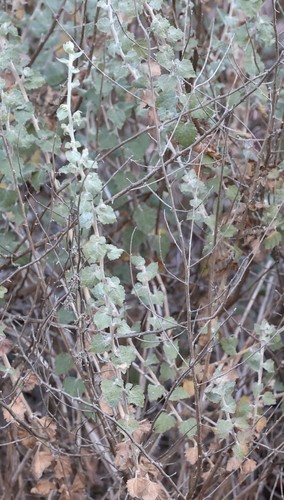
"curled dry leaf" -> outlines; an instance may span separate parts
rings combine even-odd
[[[187,393],[190,397],[194,396],[195,393],[193,380],[187,379],[185,379],[183,383],[183,388]]]
[[[250,459],[246,459],[242,465],[242,471],[244,474],[248,474],[254,471],[257,465],[257,464],[254,460]]]
[[[72,472],[71,459],[67,456],[61,456],[56,459],[56,463],[54,467],[55,476],[58,480],[64,478],[65,480],[71,476]]]
[[[228,461],[226,468],[227,472],[231,472],[237,470],[241,465],[241,460],[239,458],[235,457],[231,457]]]
[[[56,431],[57,429],[56,424],[52,418],[50,417],[41,417],[43,418],[39,418],[38,421],[41,427],[42,430],[43,428],[47,436],[50,441],[54,441],[56,437]]]
[[[115,366],[111,363],[107,363],[103,365],[103,366],[100,373],[101,375],[101,379],[104,380],[108,379],[109,380],[114,379],[112,378],[116,377],[116,370]]]
[[[36,486],[31,489],[31,494],[43,496],[47,496],[50,492],[54,490],[57,487],[51,481],[45,480],[40,480],[36,485]]]
[[[9,353],[13,347],[13,342],[7,338],[3,335],[1,335],[0,338],[0,357]]]
[[[142,456],[139,465],[139,474],[140,476],[145,477],[146,475],[152,478],[153,479],[157,480],[158,476],[159,476],[159,472],[158,470],[153,463],[150,462],[146,457]]]
[[[32,435],[25,429],[21,427],[18,427],[17,430],[17,436],[19,441],[21,441],[21,444],[27,448],[33,449],[37,442],[36,438]]]
[[[27,408],[22,397],[18,395],[14,400],[8,407],[13,411],[16,416],[18,420],[23,421]],[[16,422],[16,420],[15,419],[7,409],[3,409],[3,415],[6,421],[9,422]]]
[[[150,90],[146,90],[142,92],[141,96],[142,100],[141,104],[140,104],[142,108],[147,107],[145,106],[153,107],[154,104],[153,99],[153,95],[151,91]]]
[[[162,487],[158,484],[145,478],[134,478],[127,481],[128,492],[133,498],[137,497],[143,500],[161,500],[167,498],[165,495],[166,494]]]
[[[135,430],[133,434],[133,436],[134,440],[138,443],[141,443],[143,435],[150,431],[151,427],[151,424],[149,420],[146,419],[140,422],[139,423],[138,429]]]
[[[161,66],[156,62],[151,60],[149,63],[143,63],[142,66],[145,70],[147,72],[149,72],[150,70],[151,77],[160,76],[161,74]]]
[[[110,406],[104,399],[103,397],[102,397],[99,403],[99,405],[102,411],[106,414],[110,416],[113,416],[113,410]]]
[[[126,471],[133,467],[133,455],[132,451],[131,442],[129,441],[125,441],[127,442],[122,442],[117,444],[116,449],[116,454],[114,462],[116,467],[121,471]]]
[[[197,446],[193,446],[195,447],[191,447],[186,450],[185,453],[186,460],[192,465],[193,465],[197,462],[198,458],[198,450]]]
[[[78,472],[75,477],[71,488],[72,494],[79,493],[84,493],[85,491],[86,484],[85,475],[82,473],[84,472]]]
[[[37,451],[33,459],[31,467],[31,470],[33,474],[36,479],[40,479],[45,469],[49,467],[52,463],[53,457],[49,449],[47,449],[43,451]]]
[[[257,432],[257,433],[261,433],[266,426],[267,425],[267,421],[266,417],[263,416],[256,422],[255,429]]]
[[[31,371],[28,371],[25,376],[23,380],[22,385],[23,391],[28,392],[32,391],[38,384],[39,386],[40,381],[36,374]]]

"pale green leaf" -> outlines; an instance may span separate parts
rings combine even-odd
[[[3,287],[5,286],[0,286],[0,299],[4,298],[4,296],[7,292],[8,291],[7,288]]]
[[[274,395],[271,391],[268,391],[263,394],[263,401],[264,405],[275,405],[276,403],[276,399]]]
[[[111,358],[115,366],[124,366],[128,368],[135,359],[136,357],[136,351],[130,346],[118,346],[120,347],[116,349],[116,352],[112,354]]]
[[[107,250],[107,255],[108,259],[112,261],[117,259],[122,255],[123,251],[123,249],[120,249],[115,246],[111,244],[107,244],[106,246]]]
[[[271,373],[275,373],[275,369],[274,362],[272,359],[270,359],[266,360],[263,364],[263,368],[268,372]]]
[[[135,385],[128,391],[128,403],[131,404],[141,407],[145,406],[144,405],[144,396],[142,387]]]
[[[67,353],[60,353],[62,354],[58,354],[55,358],[55,372],[57,375],[66,374],[68,373],[70,369],[74,368],[74,363],[72,357]]]
[[[116,407],[120,400],[122,396],[123,389],[122,385],[122,381],[118,380],[114,380],[104,379],[101,383],[101,388],[102,394],[108,404],[112,407]]]
[[[68,108],[66,104],[61,104],[57,110],[57,112],[56,112],[58,120],[61,121],[65,120],[68,116]]]
[[[158,272],[158,264],[157,262],[153,262],[147,266],[143,271],[138,273],[137,276],[137,278],[140,282],[145,284],[156,276]]]
[[[256,382],[252,384],[252,389],[254,397],[257,398],[259,397],[263,390],[263,383]]]
[[[179,429],[182,434],[185,435],[185,434],[190,438],[195,436],[197,431],[197,422],[195,418],[190,418],[186,420],[179,423]]]
[[[161,385],[157,385],[149,384],[148,389],[148,398],[150,402],[155,401],[156,401],[161,397],[162,397],[165,391],[164,387]]]
[[[172,401],[178,401],[183,399],[187,399],[189,396],[187,392],[181,387],[176,387],[170,396],[169,400]]]
[[[263,0],[236,0],[236,5],[245,16],[252,17],[256,16],[256,15],[259,11],[263,3]]]
[[[132,264],[136,267],[139,268],[143,267],[145,264],[145,259],[143,257],[139,256],[132,256],[131,259]]]
[[[97,333],[92,337],[91,342],[89,349],[92,352],[99,354],[101,354],[109,350],[111,343],[111,339],[109,334],[105,334]]]
[[[170,316],[162,317],[156,316],[149,319],[149,323],[153,328],[158,330],[163,329],[167,330],[173,328],[178,325],[177,324],[176,320]]]
[[[224,420],[220,419],[220,421],[219,419],[215,428],[215,432],[219,437],[226,438],[228,437],[233,428],[233,425],[231,421],[229,420]]]
[[[245,353],[243,358],[247,365],[252,369],[257,372],[258,372],[260,364],[262,360],[262,356],[260,352],[255,352],[252,350],[248,351],[250,352]]]
[[[90,172],[87,176],[85,181],[84,183],[84,187],[87,192],[94,196],[101,192],[103,186],[101,181],[97,173],[93,172]]]
[[[74,377],[66,377],[63,385],[64,389],[70,396],[77,397],[81,397],[82,395],[85,391],[85,387],[83,381]]]
[[[103,203],[100,203],[95,209],[95,211],[99,220],[102,224],[111,224],[115,222],[116,220],[116,216],[114,211],[112,207]]]
[[[88,242],[84,245],[83,250],[86,257],[87,258],[92,262],[98,262],[106,255],[108,246],[107,248],[106,240],[105,238],[101,236],[91,235],[91,236]]]
[[[175,360],[178,354],[179,354],[178,341],[176,340],[174,341],[168,340],[163,343],[163,348],[165,355],[166,359],[170,360],[171,361]]]
[[[172,428],[176,425],[176,421],[174,417],[163,412],[163,413],[160,414],[155,423],[154,426],[155,431],[159,433],[163,433],[166,432]]]
[[[282,240],[282,236],[281,235],[277,230],[273,230],[264,240],[264,245],[266,249],[270,250],[274,248],[280,244]]]
[[[189,123],[179,124],[176,128],[174,133],[174,137],[178,144],[179,144],[184,148],[186,148],[192,145],[196,139],[197,133],[197,132],[196,128],[192,122],[187,122]]]
[[[175,59],[173,68],[176,75],[180,77],[188,79],[193,78],[196,76],[194,69],[190,60],[186,60],[186,59],[181,60]]]
[[[225,353],[231,356],[235,356],[237,354],[236,347],[238,343],[238,339],[233,336],[229,336],[231,337],[221,339],[220,343]]]
[[[176,374],[176,369],[168,364],[169,363],[163,362],[160,367],[160,374],[159,381],[161,382],[165,382],[174,378]]]
[[[139,422],[133,418],[128,418],[126,419],[120,419],[117,421],[120,426],[117,426],[117,430],[128,437],[128,436],[123,432],[122,427],[128,434],[133,434],[139,427]],[[121,425],[122,428],[120,428]]]
[[[102,309],[96,312],[93,317],[93,320],[96,325],[98,329],[102,329],[102,330],[111,326],[113,319],[111,315],[106,311]]]

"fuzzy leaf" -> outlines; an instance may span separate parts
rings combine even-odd
[[[184,59],[180,61],[177,58],[174,62],[174,70],[176,75],[180,77],[188,79],[193,78],[197,75],[196,74],[193,68],[191,61],[189,60]]]
[[[235,356],[237,354],[236,349],[236,347],[238,343],[238,339],[232,336],[230,336],[230,337],[222,339],[221,340],[220,342],[223,349],[225,353],[231,356]]]
[[[163,433],[169,430],[176,425],[176,421],[174,417],[163,412],[159,416],[154,425],[154,427],[155,431],[159,433]]]
[[[129,404],[133,404],[137,406],[142,407],[144,406],[144,396],[142,387],[135,385],[133,388],[128,391],[128,400]]]
[[[184,149],[192,145],[196,139],[197,133],[196,127],[195,127],[193,123],[189,122],[190,123],[183,124],[179,124],[176,129],[174,133],[174,137],[177,143],[181,145]]]
[[[72,357],[67,353],[60,353],[62,354],[58,354],[55,358],[55,372],[57,375],[66,374],[74,367],[74,363]]]
[[[149,384],[148,389],[148,397],[150,402],[155,401],[156,401],[164,394],[165,390],[163,386],[161,385],[157,385]]]
[[[176,387],[178,388],[175,388],[169,399],[171,401],[177,401],[188,398],[189,396],[187,392],[181,387]]]
[[[74,377],[66,377],[64,381],[64,390],[70,395],[76,397],[81,397],[85,390],[85,387],[83,381]]]
[[[228,437],[230,433],[233,428],[233,425],[231,421],[229,420],[225,420],[219,419],[221,420],[218,420],[215,430],[215,433],[220,437],[224,438]]]
[[[268,391],[263,394],[263,401],[264,405],[275,405],[276,403],[276,399],[274,395],[271,391]]]
[[[111,407],[116,407],[121,398],[123,389],[121,385],[122,381],[117,381],[106,379],[101,381],[101,388],[103,396],[107,402]]]
[[[134,349],[130,346],[119,346],[119,347],[116,352],[112,354],[111,358],[113,362],[116,366],[124,366],[128,368],[135,359],[136,358],[136,354],[135,349]]]
[[[115,222],[116,220],[116,216],[114,211],[111,206],[102,203],[95,208],[95,211],[99,220],[102,224],[111,224]]]
[[[89,350],[97,354],[102,354],[110,348],[111,341],[110,336],[109,334],[105,334],[97,333],[93,338],[92,336],[91,344]]]
[[[190,438],[195,436],[197,431],[197,422],[195,418],[190,418],[186,420],[179,423],[179,429],[182,434],[185,434]]]
[[[113,319],[112,317],[107,310],[104,310],[104,308],[102,308],[96,312],[93,317],[93,320],[96,325],[98,329],[102,329],[102,330],[111,326]]]

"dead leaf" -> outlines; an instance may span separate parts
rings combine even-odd
[[[150,67],[150,72],[152,77],[156,76],[160,76],[161,74],[161,69],[160,65],[156,62],[151,60],[149,63]]]
[[[52,454],[51,454],[50,450],[46,449],[45,451],[37,451],[33,459],[31,466],[31,470],[33,474],[36,479],[40,479],[45,469],[49,467],[51,465],[53,458]]]
[[[99,405],[101,409],[104,413],[108,415],[113,416],[113,410],[108,403],[104,400],[103,396],[102,395],[100,402],[99,400]]]
[[[159,476],[159,472],[155,465],[149,461],[146,457],[142,456],[140,460],[139,467],[139,475],[143,477],[148,476],[152,479],[153,479],[157,480]]]
[[[56,436],[57,427],[55,422],[52,418],[48,416],[44,416],[44,417],[38,419],[39,423],[46,433],[48,437],[51,442],[55,440]]]
[[[198,450],[197,446],[196,446],[188,448],[185,452],[185,456],[188,462],[192,465],[193,465],[197,462],[198,458]]]
[[[71,476],[72,472],[71,459],[67,456],[60,456],[62,457],[58,457],[56,461],[56,465],[54,466],[55,476],[58,479],[64,478],[65,479],[69,478]]]
[[[101,378],[102,380],[106,380],[106,379],[110,380],[116,377],[116,370],[115,366],[111,363],[106,363],[102,368],[100,374],[101,374]]]
[[[28,371],[25,376],[22,383],[23,384],[22,387],[24,392],[28,392],[32,391],[35,387],[39,385],[40,381],[36,374],[31,371]]]
[[[21,396],[18,396],[8,407],[13,411],[18,419],[18,420],[23,421],[24,419],[25,413],[27,410],[27,408]],[[13,422],[17,421],[13,417],[8,410],[4,409],[3,411],[3,415],[6,421],[9,422]]]
[[[141,105],[142,108],[148,107],[146,106],[152,107],[154,106],[153,95],[151,91],[150,90],[146,90],[141,93],[141,97],[142,101],[140,105]]]
[[[257,464],[254,460],[250,459],[246,459],[243,464],[242,466],[242,470],[244,474],[248,474],[254,471],[257,465]]]
[[[17,430],[17,434],[18,438],[21,442],[21,444],[27,448],[33,449],[37,442],[36,438],[32,435],[25,429],[21,427],[18,427]]]
[[[256,423],[255,428],[258,433],[261,433],[266,426],[267,425],[267,421],[266,417],[262,416]]]
[[[72,493],[81,493],[85,492],[85,475],[82,473],[84,472],[78,472],[75,477],[71,489]]]
[[[143,478],[134,478],[127,481],[127,485],[128,493],[133,497],[142,497],[143,493],[145,492],[145,488],[147,483],[147,480]]]
[[[226,469],[227,472],[231,472],[237,470],[241,465],[241,460],[238,458],[233,456],[229,459],[227,464]]]
[[[11,350],[13,346],[13,342],[4,336],[2,334],[0,337],[0,356],[2,356],[8,354]]]
[[[138,443],[141,443],[143,435],[149,432],[151,428],[151,424],[149,420],[144,420],[140,422],[139,421],[139,426],[137,430],[134,431],[133,436],[134,440]]]
[[[31,494],[35,494],[43,496],[47,496],[49,493],[55,489],[55,485],[51,481],[45,480],[40,480],[36,485],[36,486],[31,489]]]
[[[195,393],[193,380],[189,379],[185,379],[183,383],[183,388],[187,393],[190,397],[194,396]]]
[[[116,454],[114,462],[116,467],[121,471],[126,471],[132,468],[133,466],[133,456],[132,449],[130,441],[125,441],[127,442],[122,442],[117,444],[116,449]]]
[[[158,500],[160,493],[165,494],[159,484],[144,478],[134,478],[127,481],[128,493],[133,497],[137,497],[143,500]]]
[[[167,496],[165,496],[165,492],[159,484],[151,481],[148,481],[147,489],[143,496],[143,500],[163,500],[167,498]]]

